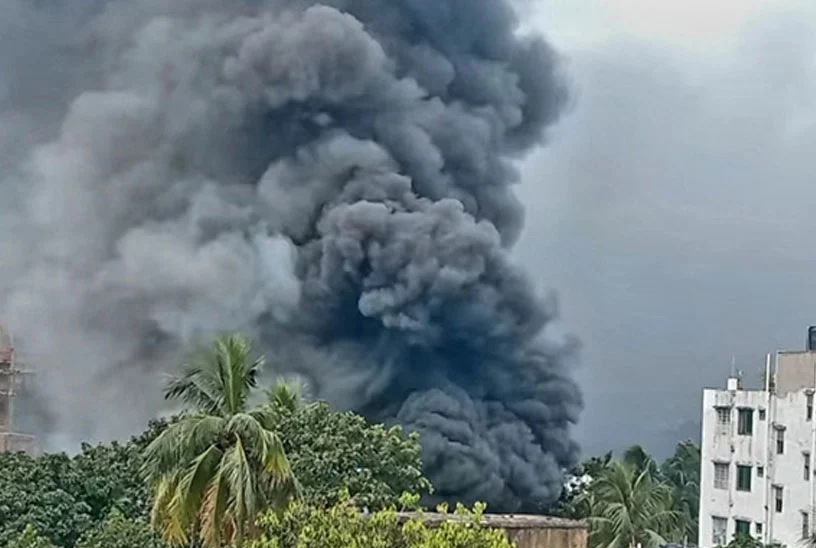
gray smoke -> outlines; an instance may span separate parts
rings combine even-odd
[[[488,501],[494,510],[536,510],[559,496],[562,467],[571,464],[577,451],[569,433],[583,403],[569,371],[576,343],[545,334],[557,316],[553,302],[537,296],[531,283],[506,256],[522,229],[522,207],[511,190],[518,177],[512,161],[542,141],[545,129],[557,120],[566,98],[556,55],[540,38],[519,36],[513,11],[505,0],[140,0],[104,1],[6,0],[0,10],[0,317],[24,339],[55,423],[51,444],[122,436],[138,429],[159,407],[158,374],[172,368],[183,348],[222,330],[243,330],[257,339],[279,372],[302,375],[317,395],[378,420],[395,420],[421,432],[426,469],[441,498]]]

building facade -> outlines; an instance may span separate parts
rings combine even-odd
[[[816,386],[816,351],[809,346],[809,350],[798,352],[781,352],[767,357],[763,387],[759,390],[744,390],[738,377],[729,378],[725,390],[704,389],[701,452],[700,505],[698,545],[702,547],[724,546],[738,533],[749,534],[766,544],[780,544],[790,548],[801,547],[814,531],[814,509],[816,505],[816,486],[813,457],[816,452],[816,422],[814,418],[814,390]]]

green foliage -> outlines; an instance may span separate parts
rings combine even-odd
[[[42,535],[58,545],[68,547],[72,546],[79,534],[92,524],[92,506],[82,499],[82,494],[78,488],[85,480],[76,470],[73,460],[63,454],[49,455],[35,459],[20,453],[1,453],[0,458],[0,545],[4,545],[26,529],[29,525]]]
[[[348,492],[358,507],[374,510],[398,505],[402,492],[429,493],[432,485],[421,473],[420,447],[417,435],[406,435],[399,427],[387,428],[381,425],[371,425],[358,415],[348,412],[334,412],[323,402],[295,407],[275,407],[278,417],[275,426],[306,499],[315,506],[330,506],[340,501],[343,493]]]
[[[218,547],[225,542],[238,544],[254,534],[254,521],[260,511],[267,508],[281,508],[297,490],[280,438],[273,430],[276,415],[270,405],[250,409],[248,402],[257,386],[263,358],[252,358],[249,341],[240,335],[228,335],[216,339],[210,347],[192,355],[181,376],[170,378],[165,397],[183,401],[191,409],[158,435],[143,452],[143,472],[153,492],[152,523],[160,528],[165,539],[174,544],[188,544],[190,532],[196,532],[205,546]]]
[[[437,527],[428,527],[419,519],[408,521],[403,527],[403,531],[407,540],[409,548],[513,548],[513,544],[508,539],[503,531],[484,527],[480,523],[485,507],[484,503],[477,503],[472,512],[459,503],[454,514],[461,519],[446,521]],[[444,513],[447,509],[443,506],[438,509]]]
[[[661,475],[664,481],[673,488],[673,509],[680,515],[680,529],[675,540],[681,542],[687,538],[693,542],[698,536],[698,525],[700,482],[700,469],[701,459],[699,446],[690,441],[686,441],[677,445],[674,454],[665,461],[661,467]]]
[[[115,442],[108,445],[93,445],[83,444],[81,453],[73,459],[74,480],[75,484],[71,486],[71,492],[88,505],[90,518],[95,523],[106,518],[112,508],[116,508],[128,516],[145,516],[149,511],[149,503],[147,489],[139,474],[140,468],[140,460],[137,446],[133,444],[122,444]]]
[[[403,522],[395,509],[380,510],[370,515],[363,515],[346,499],[327,509],[297,503],[281,516],[274,513],[267,513],[258,520],[263,534],[258,540],[250,544],[250,548],[512,548],[512,545],[503,532],[482,527],[480,520],[485,505],[477,505],[472,512],[460,505],[457,509],[455,518],[436,527],[427,527],[420,517]]]
[[[95,527],[85,532],[76,544],[76,548],[166,548],[167,546],[161,538],[152,528],[146,519],[141,518],[133,519],[126,518],[120,511],[114,510],[106,520]]]
[[[72,458],[61,453],[34,458],[21,454],[0,453],[0,546],[4,546],[29,524],[59,547],[72,548],[83,533],[107,519],[112,509],[116,509],[127,519],[147,518],[150,514],[150,493],[140,473],[142,465],[141,452],[171,426],[181,423],[188,415],[150,422],[145,432],[127,442],[102,445],[83,445],[81,453]],[[310,503],[316,506],[329,506],[339,501],[346,490],[360,508],[415,507],[418,501],[399,500],[403,492],[428,493],[431,484],[421,475],[419,442],[415,436],[409,436],[398,430],[370,424],[357,415],[332,411],[325,403],[305,404],[290,392],[286,405],[275,405],[271,426],[280,437],[294,472],[300,475],[304,491]]]
[[[587,486],[573,486],[572,490],[565,488],[549,513],[555,516],[570,519],[585,519],[589,517],[590,511],[586,497],[581,496]],[[586,477],[595,478],[602,474],[603,470],[612,462],[612,451],[600,456],[594,456],[582,462],[569,471],[568,476],[579,480]]]
[[[7,548],[56,548],[50,541],[49,539],[38,534],[35,528],[29,524],[23,531],[10,540],[7,544]]]
[[[659,470],[656,462],[646,451],[641,445],[633,445],[623,452],[622,462],[638,473],[645,471],[653,478],[659,479]]]
[[[19,453],[0,453],[0,545],[5,545],[11,538],[20,533],[30,524],[42,535],[58,546],[71,548],[84,531],[106,518],[113,508],[117,508],[127,517],[147,516],[149,511],[147,488],[139,475],[141,450],[167,425],[167,421],[152,421],[144,433],[124,444],[115,442],[108,445],[95,445],[83,444],[80,453],[72,458],[64,454],[48,454],[35,458]]]
[[[699,502],[700,447],[689,440],[677,445],[675,453],[658,467],[655,461],[642,447],[637,445],[628,449],[623,453],[620,464],[632,470],[634,478],[645,471],[651,485],[664,487],[661,492],[668,492],[670,496],[667,506],[673,513],[675,524],[672,528],[661,528],[661,536],[669,541],[682,543],[687,541],[694,542],[697,537],[697,526]],[[595,499],[598,495],[597,490],[589,484],[569,492],[566,489],[552,511],[555,515],[576,519],[599,518],[600,507]],[[582,463],[571,471],[570,475],[577,478],[588,476],[594,480],[611,475],[609,468],[614,464],[611,452],[601,457],[594,457]],[[595,528],[599,525],[596,519]]]
[[[648,466],[639,469],[633,465],[614,461],[601,472],[581,495],[582,502],[589,508],[590,536],[590,547],[627,548],[640,544],[646,548],[653,548],[666,543],[667,539],[678,530],[679,515],[672,509],[673,489],[653,477]]]
[[[251,548],[397,548],[408,546],[402,537],[401,529],[396,512],[390,511],[379,512],[369,517],[362,516],[355,506],[348,501],[326,509],[321,507],[309,506],[299,502],[294,504],[280,517],[274,512],[263,515],[258,521],[262,532],[259,540],[251,544]]]

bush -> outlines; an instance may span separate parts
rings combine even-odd
[[[114,510],[106,520],[95,527],[85,532],[76,544],[76,548],[168,548],[165,543],[144,518],[128,519],[119,510]]]
[[[249,548],[512,548],[512,544],[502,531],[485,528],[479,523],[485,505],[477,504],[472,512],[460,505],[455,512],[457,519],[446,522],[438,527],[429,527],[419,518],[402,522],[395,509],[381,510],[369,515],[363,515],[347,499],[327,509],[297,503],[281,516],[269,512],[259,519],[260,539],[249,544]]]
[[[10,540],[6,546],[9,548],[55,548],[53,544],[46,538],[39,535],[34,527],[29,523],[21,533]]]
[[[114,443],[102,445],[83,444],[81,452],[72,458],[64,454],[48,454],[35,458],[19,453],[0,453],[0,546],[4,546],[31,525],[38,533],[60,547],[71,548],[82,533],[107,518],[113,508],[119,509],[127,518],[145,517],[149,514],[148,493],[140,474],[140,452],[166,425],[166,421],[152,421],[145,432],[126,443]]]

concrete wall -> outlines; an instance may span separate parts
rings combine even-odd
[[[807,394],[805,390],[774,396],[773,415],[774,425],[770,450],[768,467],[771,472],[768,479],[771,485],[782,487],[783,512],[776,512],[772,490],[769,500],[769,529],[770,537],[790,547],[800,545],[802,537],[803,512],[807,513],[810,531],[814,531],[812,511],[814,504],[813,460],[814,450],[814,420],[806,421],[806,408]],[[780,428],[784,430],[784,453],[776,454],[775,440]],[[806,455],[810,466],[807,480],[804,475],[805,469],[804,462]]]
[[[31,435],[12,433],[0,433],[0,452],[13,452],[11,453],[21,452],[26,453],[32,456],[39,456],[39,447],[36,438]]]
[[[505,529],[509,539],[519,548],[586,548],[588,544],[588,530],[584,529],[540,528],[527,528],[525,529]]]
[[[713,518],[727,519],[726,542],[730,541],[736,531],[736,520],[749,521],[751,534],[765,543],[778,542],[790,548],[801,545],[804,522],[808,522],[810,532],[815,531],[813,509],[816,505],[816,482],[814,478],[814,456],[816,452],[816,416],[807,417],[808,388],[792,391],[795,379],[803,380],[802,359],[785,363],[795,369],[786,377],[788,391],[781,393],[735,390],[705,390],[703,400],[703,421],[701,461],[699,535],[698,546],[713,547]],[[741,436],[738,431],[738,411],[741,407],[754,409],[753,433]],[[736,490],[737,465],[751,466],[751,491]],[[716,463],[727,464],[729,472],[728,485],[726,489],[715,487],[714,472]],[[718,419],[717,408],[730,410],[730,424],[722,425]],[[780,431],[784,432],[784,447],[782,454],[777,454],[777,441]],[[776,510],[776,487],[781,487],[782,510]]]
[[[816,352],[802,351],[793,351],[789,352],[778,352],[776,356],[776,393],[781,395],[816,386]]]
[[[499,515],[493,514],[483,516],[484,525],[491,528],[504,530],[510,540],[519,548],[587,548],[589,531],[586,522],[544,516],[524,515]],[[404,519],[420,518],[429,526],[434,527],[446,521],[461,519],[453,515],[432,513],[404,513],[400,515]]]
[[[713,546],[713,518],[727,519],[726,542],[736,533],[736,519],[751,522],[751,533],[756,535],[758,522],[763,530],[758,536],[762,538],[766,532],[767,515],[766,506],[769,486],[766,466],[770,418],[768,393],[763,391],[745,391],[705,390],[703,398],[703,426],[701,444],[700,508],[698,545],[704,547]],[[753,408],[753,430],[751,435],[738,435],[738,413],[740,408]],[[737,491],[737,469],[739,465],[751,467],[751,491]],[[714,488],[715,464],[724,464],[728,466],[728,483],[726,489]],[[718,424],[717,408],[728,409],[730,419],[727,425]],[[760,419],[760,410],[764,410],[764,419]],[[762,467],[762,478],[758,473],[758,467]]]

